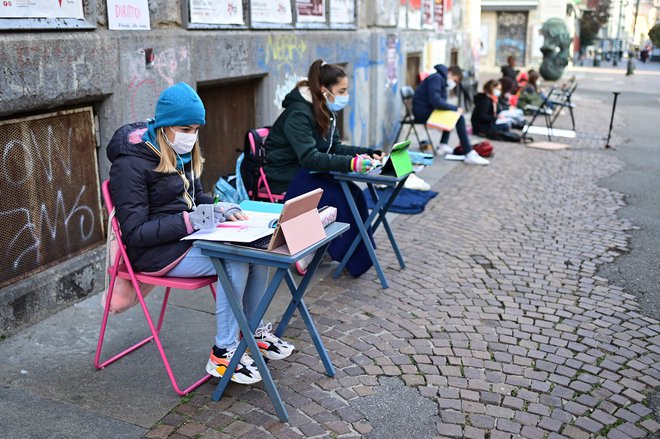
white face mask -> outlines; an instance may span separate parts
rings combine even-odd
[[[451,78],[447,79],[447,89],[451,91],[452,90],[456,87],[457,83],[452,79]]]
[[[179,154],[186,154],[190,152],[194,147],[198,137],[198,133],[187,133],[177,132],[172,129],[175,135],[174,141],[171,143],[163,131],[163,137],[165,138],[166,142],[173,150]]]
[[[536,84],[538,88],[539,87],[540,87],[542,83],[542,80],[540,79],[538,79]]]
[[[501,91],[497,89],[493,90],[493,95],[496,97],[500,97],[501,93]]]

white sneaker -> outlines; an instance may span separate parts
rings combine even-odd
[[[430,190],[430,184],[418,177],[414,174],[410,174],[405,183],[404,182],[404,187],[409,189],[425,191]]]
[[[278,360],[286,358],[291,355],[295,347],[291,344],[282,340],[270,332],[273,324],[269,323],[258,328],[255,332],[255,339],[262,355],[271,360]]]
[[[436,152],[440,155],[453,154],[454,149],[452,148],[447,144],[442,144],[442,143],[437,147]]]
[[[245,352],[238,363],[234,372],[231,377],[231,381],[241,384],[253,384],[262,380],[261,376],[254,362]],[[224,375],[233,355],[235,354],[236,348],[228,350],[227,349],[214,347],[211,352],[209,359],[206,366],[206,372],[210,375],[220,378]]]
[[[482,166],[489,165],[489,160],[486,159],[480,156],[479,155],[475,150],[471,150],[466,156],[464,162],[465,164],[474,165],[480,165]]]

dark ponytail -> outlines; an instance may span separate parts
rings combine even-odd
[[[307,82],[312,96],[312,105],[318,131],[323,135],[328,133],[330,125],[330,113],[325,104],[326,98],[321,90],[322,87],[329,89],[338,83],[341,78],[346,77],[346,74],[342,68],[336,65],[325,63],[320,59],[313,62],[309,69]]]

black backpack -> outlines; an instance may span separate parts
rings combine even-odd
[[[258,185],[261,168],[265,162],[266,153],[264,139],[259,133],[257,129],[250,129],[246,134],[244,140],[244,149],[243,147],[244,157],[240,169],[242,179],[245,187],[251,199],[256,201],[258,192]],[[254,152],[251,144],[254,143]],[[270,130],[269,126],[263,128]]]

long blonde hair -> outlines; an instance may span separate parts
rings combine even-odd
[[[157,129],[157,138],[156,140],[160,149],[160,161],[158,165],[155,169],[156,172],[167,173],[173,173],[178,172],[176,166],[176,154],[166,141],[162,129]],[[201,153],[201,149],[199,145],[199,141],[197,141],[192,151],[192,158],[191,162],[195,177],[199,178],[202,174],[204,159]]]

